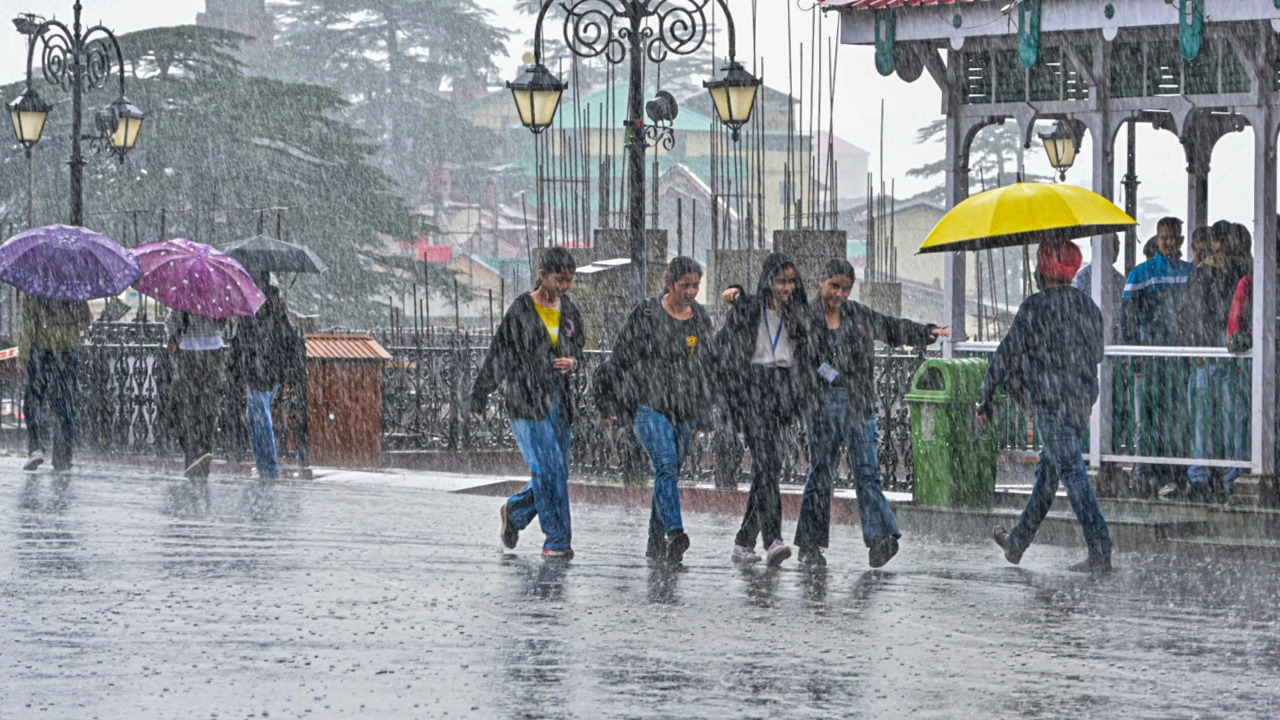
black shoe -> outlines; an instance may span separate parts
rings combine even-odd
[[[665,539],[665,560],[670,563],[675,564],[680,564],[684,554],[690,546],[690,537],[682,530],[678,530],[668,533]]]
[[[1215,502],[1216,498],[1210,482],[1197,482],[1190,483],[1186,495],[1186,502],[1206,504]]]
[[[647,559],[658,561],[660,562],[666,560],[666,542],[662,536],[649,535],[645,555]]]
[[[508,549],[514,549],[518,542],[519,531],[514,527],[509,518],[509,503],[504,502],[500,510],[500,515],[502,523],[501,532],[500,534],[502,545]]]
[[[1021,558],[1024,550],[1015,548],[1011,542],[1009,534],[1002,526],[996,526],[993,530],[992,536],[994,541],[1004,552],[1004,556],[1008,562],[1015,565],[1019,564]]]
[[[798,550],[798,562],[802,565],[809,568],[813,568],[826,567],[827,561],[820,546],[801,546]]]
[[[882,567],[897,554],[899,547],[897,539],[891,536],[872,538],[868,553],[869,565],[873,568],[878,568]]]
[[[1113,571],[1110,556],[1091,556],[1081,562],[1068,566],[1068,571],[1080,573],[1099,574],[1109,573]]]

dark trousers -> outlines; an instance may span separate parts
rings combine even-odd
[[[70,469],[75,437],[75,397],[79,364],[78,351],[56,352],[32,347],[27,364],[23,404],[28,431],[28,453],[47,449],[46,442],[49,438],[48,418],[45,412],[45,402],[49,403],[56,420],[55,431],[52,438],[52,465],[55,470]]]
[[[774,541],[782,539],[782,511],[779,485],[786,446],[784,432],[797,418],[800,411],[798,394],[791,369],[752,366],[749,395],[755,403],[745,414],[742,423],[745,443],[751,454],[751,484],[743,520],[735,540],[736,545],[753,548],[759,535],[766,550]]]
[[[179,350],[175,356],[175,370],[169,393],[169,406],[180,445],[184,454],[184,466],[188,466],[205,454],[212,452],[223,395],[226,391],[224,350],[199,351]]]
[[[1058,416],[1041,413],[1035,419],[1042,442],[1033,491],[1017,523],[1008,536],[1013,547],[1025,550],[1032,542],[1041,523],[1050,509],[1060,483],[1066,487],[1069,502],[1080,524],[1090,559],[1111,558],[1112,542],[1108,526],[1102,514],[1080,450],[1081,431],[1063,422]]]
[[[848,390],[841,388],[823,389],[818,407],[810,419],[808,441],[809,470],[802,497],[801,508],[794,541],[798,547],[828,547],[833,487],[842,449],[847,450],[856,485],[856,493],[864,542],[869,547],[873,539],[887,537],[902,537],[882,488],[878,458],[878,417],[873,414],[868,420],[857,420],[850,409]]]

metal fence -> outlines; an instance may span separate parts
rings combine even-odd
[[[384,369],[384,451],[443,451],[516,450],[516,444],[507,423],[500,393],[492,395],[482,420],[468,413],[468,394],[488,347],[489,337],[486,333],[398,330],[373,333],[394,357]],[[595,368],[609,355],[606,351],[587,352],[584,366],[572,376],[575,416],[571,467],[575,473],[621,477],[628,479],[649,477],[648,463],[629,427],[606,426],[590,399]],[[924,361],[924,355],[885,353],[877,358],[875,379],[881,438],[879,456],[885,488],[910,492],[914,483],[908,410],[903,400],[916,369]],[[695,436],[681,480],[730,486],[747,480],[743,442],[720,416],[714,427]],[[808,466],[802,425],[787,430],[784,478],[786,482],[802,483]],[[846,467],[838,484],[851,484]]]
[[[467,452],[517,449],[506,419],[500,392],[491,397],[483,419],[468,413],[468,393],[486,352],[490,336],[485,332],[397,329],[371,331],[393,356],[383,370],[383,452],[426,451]],[[85,333],[77,405],[79,444],[101,453],[168,455],[179,452],[171,418],[169,386],[173,365],[164,344],[164,328],[160,323],[96,323]],[[609,354],[589,351],[583,369],[571,376],[576,414],[571,466],[575,473],[637,479],[649,477],[648,462],[629,427],[606,426],[589,400],[594,370]],[[881,433],[880,460],[885,488],[910,491],[914,484],[908,411],[902,400],[924,355],[885,353],[876,360],[876,380]],[[690,451],[683,480],[730,486],[747,480],[748,461],[740,438],[722,421],[709,431],[698,434]],[[240,462],[249,459],[244,422],[245,402],[242,389],[227,384],[219,409],[184,408],[186,412],[210,411],[220,414],[218,454]],[[286,384],[276,402],[277,442],[284,460],[298,462],[307,442],[300,435],[305,404],[305,383]],[[784,481],[802,483],[808,466],[803,426],[788,430]],[[16,371],[0,375],[0,390],[10,427],[21,426],[22,380]],[[846,467],[837,483],[851,485]]]

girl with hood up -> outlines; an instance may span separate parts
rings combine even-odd
[[[742,434],[752,457],[751,483],[747,505],[732,555],[735,562],[752,563],[762,560],[755,550],[757,535],[762,537],[768,564],[776,566],[789,557],[792,551],[782,539],[781,525],[782,517],[779,483],[783,464],[783,430],[804,415],[815,392],[814,373],[805,371],[809,367],[810,339],[808,303],[800,273],[789,256],[774,251],[764,260],[755,295],[749,295],[739,286],[732,286],[726,296],[734,295],[728,316],[715,341],[721,357],[725,395],[730,416]]]

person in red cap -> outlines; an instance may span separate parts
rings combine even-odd
[[[1099,393],[1097,369],[1103,358],[1103,333],[1101,312],[1088,296],[1071,285],[1082,261],[1080,250],[1072,241],[1060,238],[1041,243],[1037,255],[1036,283],[1040,290],[1022,302],[1010,328],[992,358],[976,407],[978,423],[985,425],[995,412],[992,400],[996,389],[1003,385],[1034,419],[1042,444],[1033,492],[1012,531],[996,526],[992,535],[1009,562],[1017,565],[1050,508],[1060,482],[1066,487],[1069,501],[1081,525],[1088,552],[1087,559],[1067,569],[1079,572],[1110,572],[1112,543],[1080,450],[1081,436],[1088,426],[1089,415]]]

